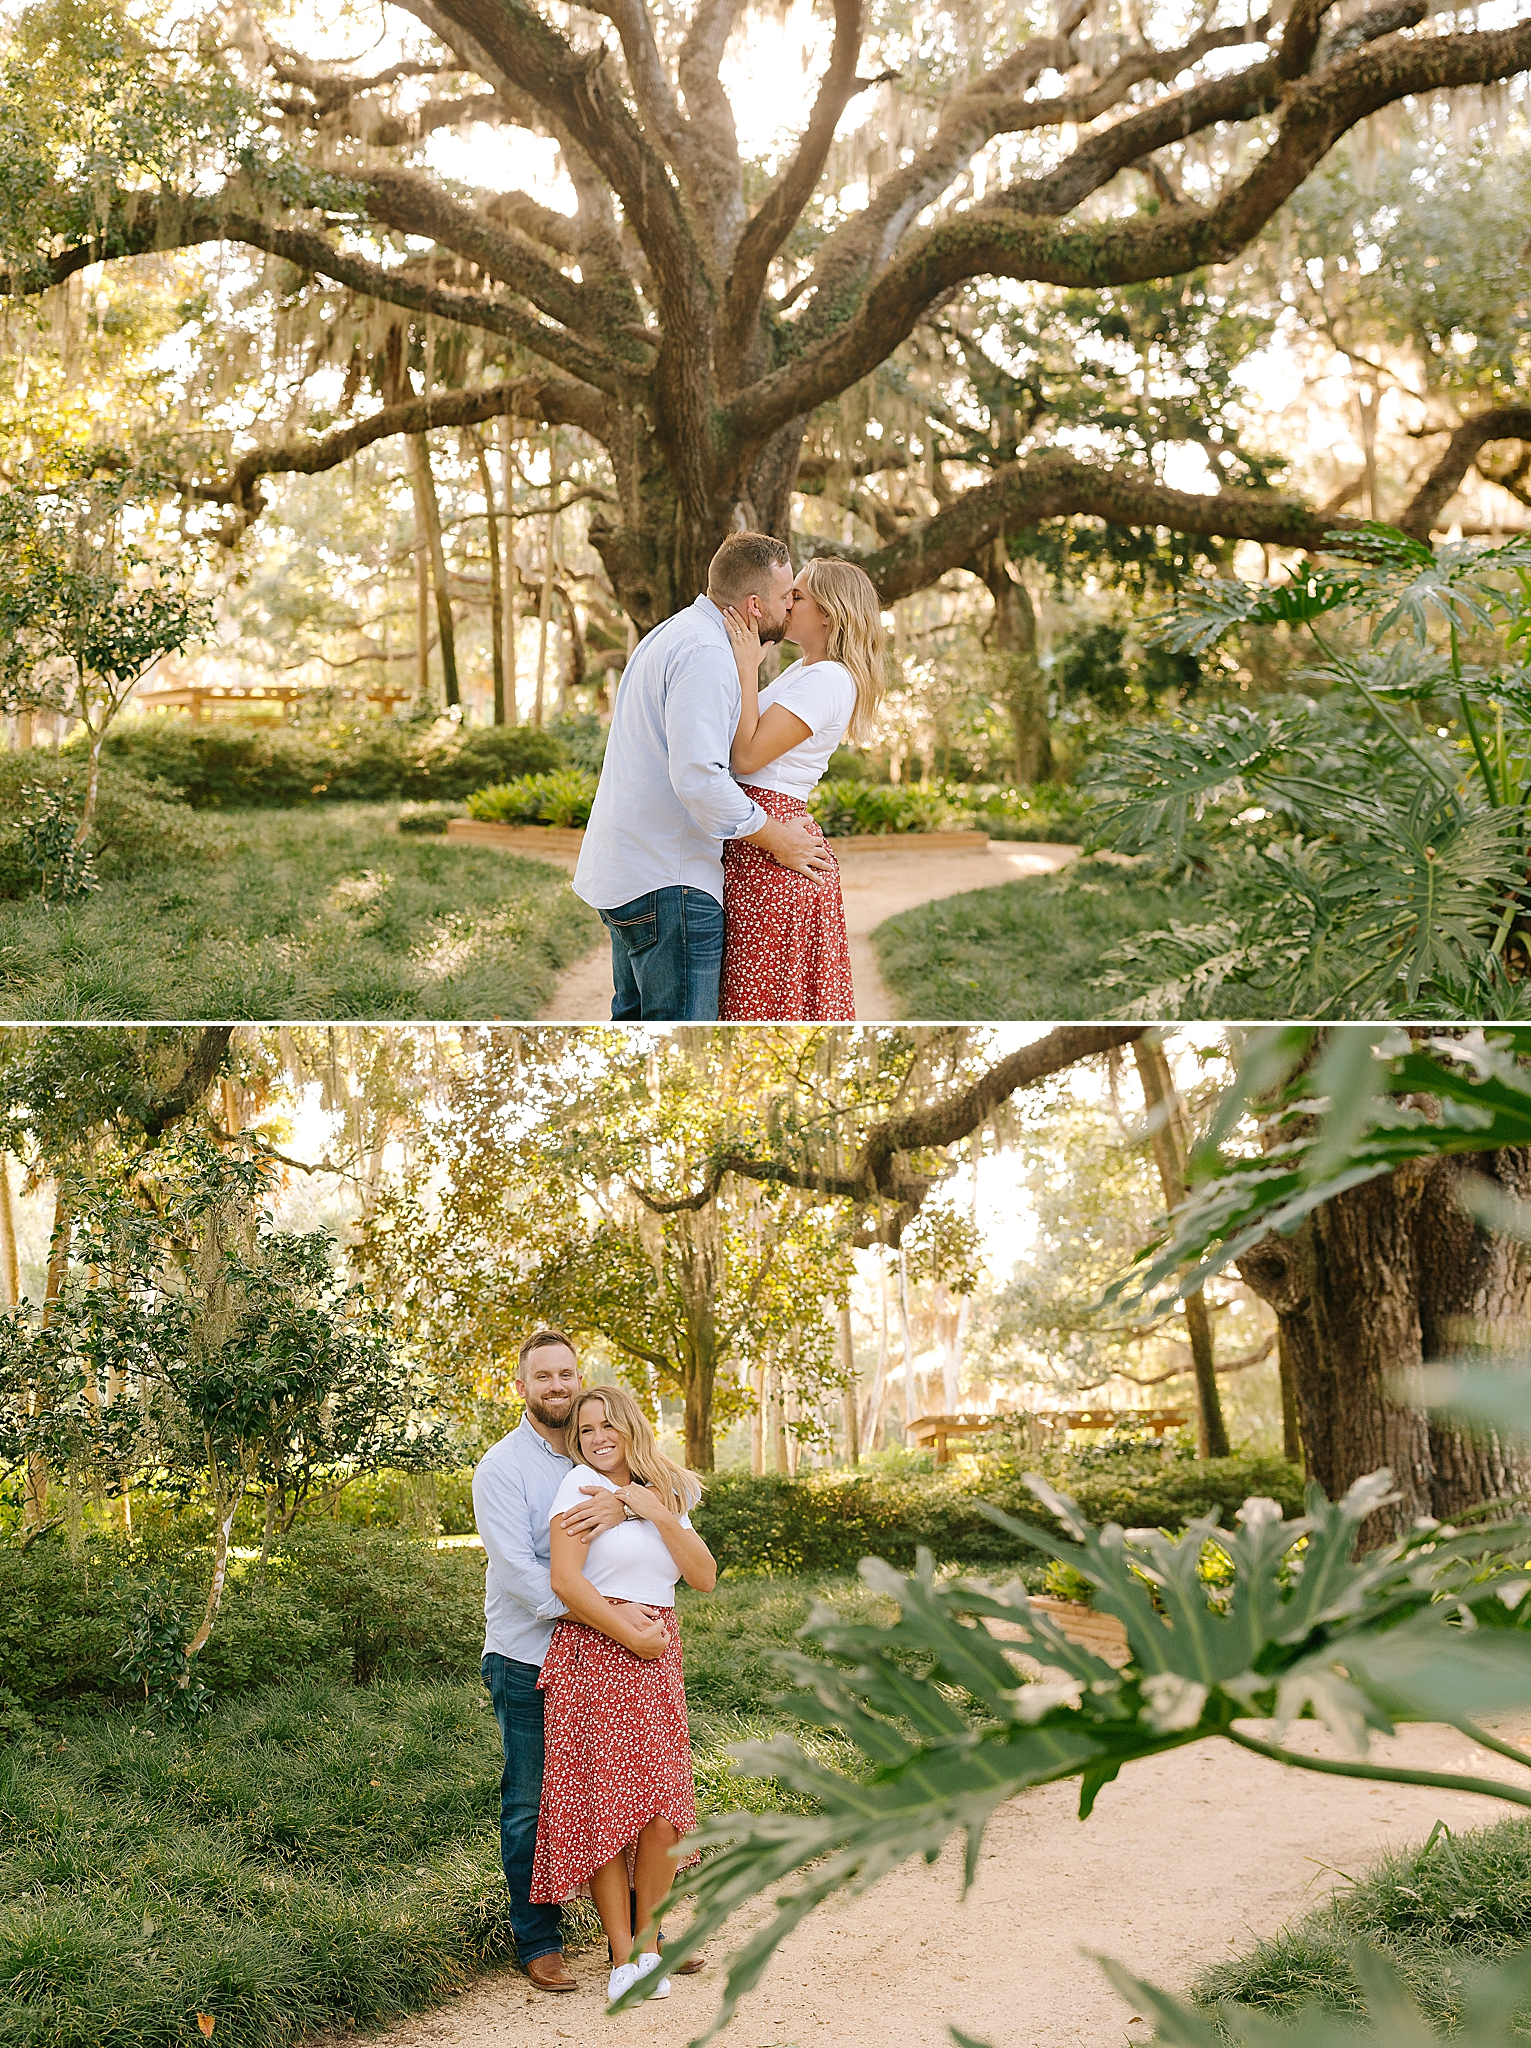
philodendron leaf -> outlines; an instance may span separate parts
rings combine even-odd
[[[764,1892],[776,1909],[729,1961],[718,2029],[764,1972],[777,1945],[829,1896],[864,1889],[914,1854],[933,1862],[952,1833],[964,1836],[964,1882],[972,1882],[984,1831],[996,1808],[1027,1787],[1078,1778],[1082,1818],[1124,1768],[1187,1743],[1221,1736],[1292,1767],[1387,1779],[1393,1769],[1364,1755],[1369,1734],[1408,1719],[1457,1720],[1531,1702],[1531,1637],[1499,1596],[1531,1546],[1531,1525],[1505,1522],[1459,1532],[1424,1525],[1356,1556],[1356,1532],[1393,1490],[1385,1471],[1359,1480],[1337,1504],[1311,1487],[1304,1516],[1287,1522],[1274,1501],[1246,1501],[1232,1530],[1204,1517],[1181,1534],[1091,1527],[1075,1502],[1033,1477],[1031,1489],[1070,1536],[987,1510],[993,1520],[1092,1582],[1097,1608],[1122,1620],[1128,1647],[1120,1668],[1074,1646],[1022,1589],[940,1579],[926,1551],[911,1576],[869,1559],[863,1574],[898,1604],[897,1620],[880,1627],[849,1623],[820,1607],[801,1634],[819,1653],[789,1658],[803,1721],[840,1732],[861,1757],[855,1770],[831,1770],[786,1738],[734,1752],[747,1775],[771,1776],[814,1803],[811,1813],[723,1814],[692,1838],[704,1857],[676,1881],[696,1910],[667,1953],[672,1967],[720,1932],[726,1920]],[[1350,1763],[1315,1757],[1255,1738],[1250,1722],[1323,1718],[1358,1752]],[[1409,1780],[1531,1804],[1523,1787],[1434,1771]],[[1198,1575],[1208,1546],[1227,1559],[1215,1594]],[[653,1987],[642,1979],[620,2003],[638,2003]]]

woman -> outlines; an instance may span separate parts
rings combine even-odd
[[[740,671],[742,709],[731,752],[730,766],[746,792],[772,816],[808,819],[807,802],[842,740],[866,741],[884,688],[884,658],[880,606],[873,583],[859,567],[837,559],[815,558],[806,564],[794,583],[785,632],[802,656],[762,691],[757,682],[764,651],[754,624],[731,609],[724,614]],[[730,840],[723,846],[725,946],[719,1016],[726,1020],[854,1020],[854,998],[838,867],[803,875],[786,869],[746,841]]]
[[[678,1868],[671,1851],[697,1823],[674,1586],[678,1578],[705,1592],[717,1583],[714,1559],[688,1518],[702,1490],[694,1476],[664,1457],[636,1400],[623,1388],[588,1390],[575,1402],[565,1429],[566,1453],[574,1462],[551,1506],[551,1588],[569,1612],[555,1629],[539,1683],[545,1694],[545,1766],[531,1889],[534,1903],[560,1902],[589,1886],[612,1951],[608,2003],[661,1963],[657,1950],[638,1950],[638,1939],[657,1923],[658,1910]],[[561,1518],[595,1487],[616,1492],[629,1519],[588,1542],[566,1533]],[[669,1996],[666,1978],[651,1995]]]

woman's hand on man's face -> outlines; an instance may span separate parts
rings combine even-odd
[[[758,668],[763,659],[765,650],[760,638],[757,622],[752,618],[748,618],[734,606],[724,609],[725,624],[737,656]]]

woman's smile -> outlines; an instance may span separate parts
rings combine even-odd
[[[608,1473],[618,1466],[625,1467],[626,1462],[621,1434],[603,1419],[599,1421],[582,1421],[579,1434],[581,1454],[592,1468],[603,1473]]]

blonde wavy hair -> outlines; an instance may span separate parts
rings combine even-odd
[[[857,698],[845,737],[858,746],[871,738],[874,718],[886,685],[884,638],[880,604],[873,582],[859,566],[839,558],[815,556],[804,565],[800,582],[823,612],[829,625],[826,658],[841,663],[854,679]]]
[[[700,1499],[703,1489],[697,1476],[666,1457],[660,1450],[652,1427],[633,1395],[622,1387],[613,1385],[588,1388],[577,1397],[564,1429],[565,1453],[575,1465],[583,1464],[579,1446],[580,1419],[584,1408],[593,1401],[603,1402],[607,1422],[623,1440],[627,1462],[634,1477],[649,1484],[676,1516],[688,1514]]]

